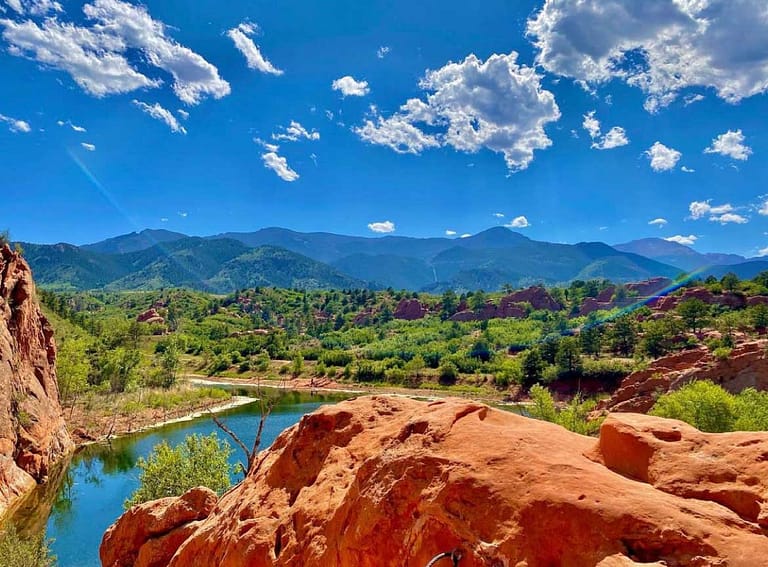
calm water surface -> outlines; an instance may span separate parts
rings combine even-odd
[[[215,430],[221,438],[229,439],[208,417],[171,425],[149,432],[111,441],[111,445],[92,445],[75,455],[68,469],[63,469],[58,482],[54,481],[32,498],[29,505],[19,513],[17,521],[23,529],[39,529],[47,516],[47,535],[54,540],[52,547],[60,567],[99,567],[98,548],[105,529],[123,512],[123,503],[138,486],[138,471],[135,466],[137,459],[149,455],[155,445],[164,440],[175,446],[186,436],[195,433],[207,435]],[[340,402],[345,397],[336,394],[311,396],[305,393],[293,392],[281,392],[278,404],[273,410],[265,425],[261,448],[267,448],[281,431],[294,424],[304,415],[324,404]],[[219,414],[223,421],[249,446],[253,444],[259,420],[259,404],[255,403]],[[239,462],[245,458],[240,449],[234,447],[232,461]]]

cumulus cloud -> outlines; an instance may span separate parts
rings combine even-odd
[[[6,0],[6,4],[17,13],[21,15],[25,15],[44,16],[52,12],[63,12],[63,9],[60,3],[52,0]]]
[[[166,25],[152,18],[146,8],[118,0],[95,0],[82,8],[89,26],[80,26],[49,18],[38,24],[30,20],[18,22],[0,18],[3,39],[8,43],[10,54],[26,57],[48,67],[69,73],[77,84],[89,94],[99,97],[142,89],[159,87],[163,81],[158,78],[149,78],[137,69],[137,64],[154,67],[168,73],[172,78],[172,90],[184,102],[193,106],[206,97],[220,98],[230,93],[230,85],[219,76],[218,69],[201,56],[167,36]],[[134,52],[140,52],[141,58],[133,57]]]
[[[695,171],[695,169],[690,168],[686,166],[682,166],[680,170],[686,173],[694,173]]]
[[[68,120],[66,122],[58,119],[57,124],[58,126],[62,127],[66,125],[70,126],[70,128],[74,131],[79,133],[83,133],[88,132],[86,128],[75,124]]]
[[[746,161],[752,153],[752,149],[744,144],[745,138],[741,130],[729,130],[725,133],[712,140],[712,144],[703,151],[709,154],[716,153],[733,159]]]
[[[340,91],[343,96],[366,96],[370,91],[367,80],[358,81],[348,75],[332,81],[332,89],[335,91]]]
[[[300,123],[292,120],[289,126],[282,129],[283,131],[272,135],[272,138],[276,140],[287,141],[297,141],[300,139],[306,139],[314,141],[319,140],[320,136],[319,132],[312,130],[311,132],[306,130]]]
[[[256,136],[253,140],[256,144],[261,146],[269,152],[277,152],[279,149],[279,145],[270,143]]]
[[[677,243],[682,245],[689,246],[693,246],[698,239],[698,237],[694,235],[683,236],[685,235],[677,235],[665,238],[664,240]]]
[[[505,214],[500,212],[495,212],[497,213],[493,213],[493,216],[500,219],[505,217]]]
[[[697,220],[708,216],[716,216],[726,214],[732,212],[734,209],[732,205],[728,203],[722,205],[712,206],[711,203],[711,199],[706,201],[694,201],[689,204],[690,219]]]
[[[630,142],[623,127],[616,126],[612,127],[607,133],[603,135],[600,122],[595,116],[596,111],[594,110],[583,116],[582,126],[589,134],[593,141],[591,147],[594,149],[605,150],[628,145]]]
[[[531,225],[527,218],[523,215],[516,217],[509,223],[504,226],[511,228],[517,228],[517,229],[530,227]]]
[[[768,247],[766,247],[759,250],[758,249],[757,256],[759,257],[763,257],[768,256]]]
[[[718,222],[722,224],[727,224],[731,223],[738,224],[745,224],[749,221],[747,218],[739,214],[733,213],[724,213],[724,214],[712,216],[709,220],[713,222]]]
[[[667,225],[668,221],[664,218],[657,218],[648,222],[648,224],[653,226],[657,226],[661,228]]]
[[[763,203],[759,206],[758,210],[758,214],[762,215],[763,216],[768,216],[768,198],[763,201]]]
[[[539,75],[532,68],[517,64],[517,52],[506,55],[493,54],[484,62],[473,55],[458,63],[450,63],[434,71],[428,71],[419,86],[427,93],[424,100],[415,98],[409,100],[394,114],[386,118],[379,115],[353,130],[364,140],[376,144],[385,145],[398,152],[417,154],[429,147],[449,146],[459,151],[473,154],[484,148],[502,154],[510,171],[519,171],[528,167],[534,157],[534,151],[549,147],[552,143],[544,131],[544,126],[561,118],[553,93],[542,88]]]
[[[381,46],[377,51],[377,58],[382,59],[391,51],[390,47],[386,46]]]
[[[29,123],[23,120],[17,119],[1,114],[0,115],[0,122],[4,123],[8,126],[9,130],[13,133],[27,133],[31,132],[31,127]]]
[[[392,221],[386,220],[388,221],[373,222],[368,224],[368,228],[373,232],[378,233],[393,233],[396,229],[395,225]]]
[[[248,68],[259,71],[263,73],[279,76],[283,74],[283,71],[277,68],[263,56],[259,48],[250,37],[256,33],[257,29],[255,25],[247,22],[243,22],[236,27],[227,31],[228,36],[246,59]]]
[[[172,132],[176,133],[187,134],[186,128],[182,127],[174,115],[168,110],[164,108],[158,103],[151,105],[141,101],[134,99],[132,103],[154,119],[162,121],[170,128]]]
[[[657,172],[673,170],[682,155],[681,152],[666,146],[657,141],[645,153],[650,160],[651,168]]]
[[[448,236],[454,236],[458,233],[456,231],[452,230],[445,230],[445,235]]]
[[[286,158],[280,156],[274,151],[270,151],[261,156],[266,168],[270,169],[276,173],[279,177],[285,181],[290,182],[296,181],[300,177],[298,173],[289,167]]]
[[[465,233],[461,235],[460,238],[465,239],[463,238],[468,238],[472,236],[473,235],[469,233]]]
[[[646,109],[653,112],[673,101],[681,90],[691,87],[713,88],[719,97],[731,103],[768,91],[768,22],[764,0],[654,0],[640,1],[618,0],[546,0],[542,8],[528,21],[527,32],[538,51],[536,62],[551,73],[572,78],[585,85],[598,85],[616,78],[640,89],[647,95]]]
[[[81,142],[81,146],[88,151],[93,152],[96,150],[96,146],[94,144],[83,142]]]

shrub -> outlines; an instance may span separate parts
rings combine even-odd
[[[205,486],[221,495],[231,484],[230,473],[234,471],[228,460],[232,451],[227,443],[221,440],[213,432],[210,436],[194,435],[186,437],[182,443],[172,448],[164,441],[157,445],[147,459],[139,458],[137,465],[139,469],[139,487],[123,505],[126,509],[141,503],[169,496],[179,496],[190,489],[199,486]]]
[[[319,361],[328,366],[343,367],[353,362],[354,356],[349,352],[338,350],[329,350],[331,351],[326,351],[319,357]]]
[[[723,432],[733,430],[736,422],[736,402],[735,397],[710,381],[697,381],[686,385],[676,391],[661,395],[649,414],[662,417],[678,419],[706,432]]]
[[[451,385],[455,384],[457,380],[459,375],[459,371],[456,365],[450,362],[448,362],[440,366],[438,371],[439,375],[439,380],[440,384],[447,385]]]
[[[729,347],[725,346],[721,346],[714,349],[713,353],[712,351],[713,356],[720,360],[727,360],[731,355],[733,349]]]
[[[577,397],[561,410],[557,409],[553,398],[548,389],[536,383],[530,390],[532,405],[528,407],[528,412],[531,417],[545,421],[555,423],[571,431],[585,435],[591,435],[598,431],[602,420],[588,420],[589,414],[595,407],[595,400],[589,400],[583,401]]]
[[[13,525],[9,525],[0,532],[0,564],[4,567],[53,567],[56,562],[56,558],[52,556],[49,548],[50,542],[43,533],[28,538],[21,536]]]

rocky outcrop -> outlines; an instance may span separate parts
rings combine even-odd
[[[321,408],[284,433],[259,458],[245,480],[222,497],[211,513],[191,514],[185,523],[167,521],[164,510],[181,501],[164,501],[138,512],[130,511],[107,533],[100,552],[105,567],[160,564],[139,562],[142,556],[162,557],[170,567],[209,565],[224,567],[300,566],[307,567],[422,567],[439,553],[461,548],[461,567],[504,565],[592,567],[642,565],[692,566],[721,565],[754,567],[768,555],[763,495],[768,493],[768,433],[705,435],[679,422],[639,415],[616,414],[604,422],[599,440],[570,433],[560,427],[466,401],[446,400],[429,403],[397,398],[368,397]],[[148,539],[116,535],[135,522],[144,533],[158,533]]]
[[[35,298],[35,288],[29,267],[19,254],[0,244],[0,517],[24,494],[46,478],[53,463],[72,448],[72,443],[67,433],[59,403],[55,364],[56,352],[52,328],[41,312]]]
[[[529,303],[534,310],[560,311],[564,307],[552,297],[545,287],[541,286],[534,286],[529,288],[515,292],[506,296],[505,299],[510,303]]]
[[[748,300],[744,294],[736,292],[725,292],[721,294],[715,294],[705,288],[695,287],[696,288],[685,289],[680,295],[671,295],[653,299],[647,304],[650,308],[658,311],[667,312],[672,310],[684,301],[691,299],[697,299],[709,305],[720,305],[728,307],[732,309],[740,309],[748,306]]]
[[[601,403],[599,407],[604,410],[619,412],[635,412],[644,413],[650,410],[660,394],[675,390],[695,380],[708,380],[713,381],[732,393],[737,393],[749,387],[761,390],[768,390],[768,357],[766,353],[768,341],[759,340],[744,343],[734,348],[729,357],[724,359],[716,357],[705,347],[684,351],[666,356],[652,362],[648,368],[632,373],[623,380],[611,398]]]
[[[427,308],[416,298],[409,299],[405,298],[398,303],[393,315],[395,319],[408,320],[416,320],[424,318],[428,312]]]
[[[638,282],[625,284],[626,290],[631,294],[642,298],[645,297],[651,297],[657,294],[672,285],[672,280],[661,277],[657,277]]]
[[[137,316],[137,322],[141,323],[154,324],[164,324],[165,320],[159,313],[155,308],[150,308]]]

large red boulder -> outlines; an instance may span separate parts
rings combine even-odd
[[[445,400],[429,403],[393,397],[366,397],[319,409],[282,434],[269,450],[261,453],[251,473],[199,519],[188,522],[190,534],[177,548],[178,540],[168,543],[169,567],[208,565],[220,567],[300,566],[305,567],[422,567],[438,554],[458,548],[462,551],[461,567],[504,565],[538,567],[565,565],[571,567],[661,565],[671,567],[717,565],[753,567],[768,557],[762,499],[768,488],[768,433],[704,435],[677,422],[644,416],[615,415],[604,422],[600,440],[573,434],[557,426],[462,400]],[[133,565],[145,547],[126,546],[114,527],[100,549],[108,567]],[[159,517],[143,524],[171,526]]]
[[[514,292],[508,295],[503,298],[509,303],[529,303],[534,310],[540,310],[559,311],[564,307],[554,299],[544,286],[533,286],[532,287]]]
[[[415,298],[408,299],[404,297],[398,304],[393,315],[395,319],[410,320],[416,320],[424,318],[428,311],[426,307],[419,300]]]

